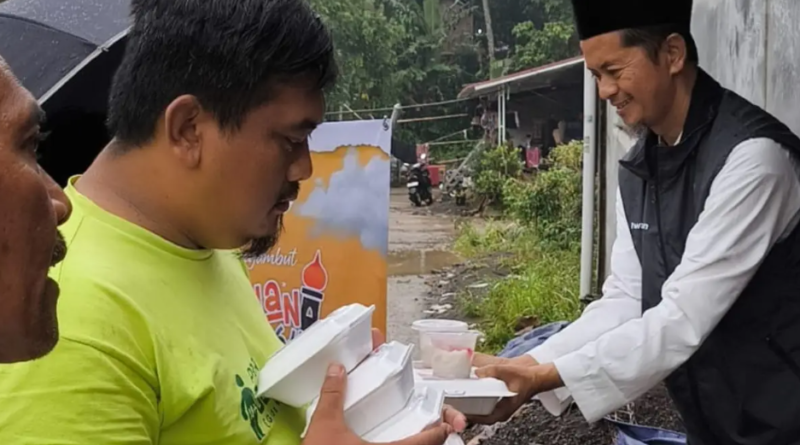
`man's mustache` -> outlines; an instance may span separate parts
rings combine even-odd
[[[56,231],[56,238],[53,250],[53,253],[51,261],[51,267],[63,261],[67,253],[67,247],[65,239],[60,231]]]
[[[283,230],[283,214],[278,219],[278,228],[275,234],[253,239],[241,250],[241,256],[245,259],[255,259],[269,252],[276,244],[280,235]],[[286,183],[279,196],[278,202],[293,201],[297,198],[300,186],[299,182]]]
[[[295,200],[299,194],[299,190],[300,186],[299,182],[291,182],[286,185],[283,189],[280,195],[279,202],[289,200]]]

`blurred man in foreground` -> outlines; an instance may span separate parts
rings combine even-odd
[[[59,290],[55,282],[47,277],[49,268],[63,259],[66,252],[65,241],[56,228],[70,217],[71,206],[62,190],[37,164],[37,147],[43,136],[41,130],[44,113],[30,93],[22,87],[2,58],[0,58],[0,363],[9,363],[40,358],[52,350],[58,339],[58,325],[56,317],[56,306]]]
[[[63,339],[46,360],[0,369],[0,444],[200,445],[298,445],[305,425],[304,412],[272,400],[256,400],[258,372],[281,344],[257,303],[243,263],[233,250],[246,245],[244,256],[264,254],[273,245],[281,229],[282,216],[298,193],[299,183],[312,174],[308,137],[324,116],[324,90],[337,76],[331,37],[320,19],[303,0],[133,0],[133,25],[128,36],[125,55],[113,83],[109,105],[109,129],[114,138],[83,176],[70,179],[66,192],[74,204],[74,216],[64,228],[71,255],[51,274],[64,290],[59,312]],[[363,443],[343,423],[344,372],[334,365],[304,445],[355,445]],[[404,441],[403,445],[439,445],[452,430],[446,424]]]
[[[570,394],[588,420],[595,421],[637,398],[664,380],[686,426],[690,445],[734,444],[771,445],[800,443],[800,305],[797,298],[800,287],[800,141],[787,127],[765,111],[723,87],[698,66],[698,52],[690,31],[692,1],[573,0],[585,63],[597,80],[600,98],[610,101],[628,127],[639,127],[643,136],[621,162],[617,208],[617,237],[612,251],[610,276],[605,283],[603,299],[589,306],[580,319],[523,358],[480,369],[479,375],[500,377],[520,394],[483,422],[502,420],[535,393],[555,413]],[[482,364],[494,362],[482,356]]]

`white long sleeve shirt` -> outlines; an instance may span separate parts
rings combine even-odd
[[[552,414],[560,414],[572,397],[588,421],[593,422],[634,400],[656,385],[689,359],[724,316],[744,289],[774,244],[790,234],[800,219],[800,168],[786,149],[770,139],[751,139],[734,148],[713,183],[703,211],[688,236],[682,261],[662,286],[662,302],[643,315],[641,303],[641,266],[633,245],[619,191],[617,195],[617,237],[612,249],[611,272],[603,287],[603,298],[589,305],[578,320],[537,348],[528,353],[540,363],[554,363],[566,387],[538,396]]]

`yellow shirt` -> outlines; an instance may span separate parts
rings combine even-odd
[[[175,245],[96,206],[70,186],[65,189],[74,206],[72,217],[62,229],[69,245],[68,258],[50,273],[62,288],[58,308],[61,338],[54,352],[35,362],[0,367],[0,444],[27,445],[194,445],[299,444],[304,424],[303,412],[274,402],[255,399],[258,370],[281,344],[264,317],[252,290],[243,264],[232,252],[188,250]]]

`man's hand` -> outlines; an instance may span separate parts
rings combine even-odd
[[[517,357],[511,359],[498,357],[480,353],[475,353],[473,360],[473,366],[480,368],[493,365],[509,365],[532,366],[538,365],[538,362],[531,356],[527,354]]]
[[[444,423],[450,426],[455,433],[461,433],[465,431],[467,427],[467,420],[466,416],[449,405],[445,405],[443,411],[443,419]]]
[[[322,389],[317,407],[313,416],[306,436],[301,445],[367,445],[367,443],[353,433],[346,425],[344,415],[344,405],[347,377],[344,369],[341,365],[335,364],[329,367],[328,373]],[[424,432],[390,445],[443,445],[454,429],[446,422],[445,422]],[[458,416],[452,412],[445,411],[445,420],[448,416],[452,418]]]
[[[515,397],[502,399],[496,407],[493,413],[487,416],[480,416],[470,417],[470,421],[481,424],[492,424],[508,420],[522,405],[526,403],[536,394],[554,389],[563,385],[556,369],[553,364],[541,365],[523,365],[518,363],[508,364],[491,365],[477,369],[476,374],[481,378],[494,378],[504,381],[511,392],[517,393]]]
[[[385,336],[380,330],[376,328],[372,328],[371,330],[373,350],[376,350],[385,343]]]

